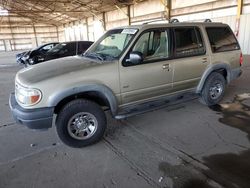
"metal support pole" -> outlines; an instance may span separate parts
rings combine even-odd
[[[237,7],[237,18],[241,18],[240,17],[242,13],[243,4],[243,0],[238,0]]]
[[[131,25],[131,11],[130,10],[131,6],[129,4],[127,7],[127,12],[128,20],[128,24]]]
[[[172,7],[171,0],[167,0],[167,8],[168,12],[167,13],[169,14],[167,14],[169,21],[171,18],[171,11]]]
[[[240,24],[240,17],[242,13],[243,1],[244,0],[238,0],[237,3],[237,14],[235,28],[235,33],[236,37],[238,37]]]
[[[164,6],[164,17],[169,20],[171,19],[171,11],[172,7],[171,0],[160,0],[161,2]]]
[[[33,30],[35,38],[36,46],[37,48],[38,46],[38,42],[37,35],[34,23],[32,26],[33,26]]]
[[[7,41],[3,40],[5,51],[7,51],[7,47],[6,42]]]
[[[103,12],[102,15],[102,22],[104,31],[106,31],[106,25],[105,12]]]
[[[11,51],[16,49],[14,36],[13,33],[10,20],[10,19],[9,15],[8,18],[9,26],[11,34],[11,38],[13,41],[13,50],[12,48],[12,44],[10,39],[10,45]]]
[[[87,40],[89,40],[89,30],[88,23],[88,19],[86,18],[85,20],[87,33]]]
[[[57,35],[57,39],[59,43],[59,35],[58,26],[56,26]]]

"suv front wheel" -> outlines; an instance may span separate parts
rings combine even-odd
[[[69,146],[78,148],[93,144],[99,141],[103,137],[106,127],[106,117],[103,111],[99,105],[89,100],[79,99],[72,101],[65,105],[58,115],[56,123],[56,127],[58,135],[62,142]]]
[[[226,81],[223,75],[217,72],[214,72],[210,74],[207,79],[201,93],[201,102],[207,104],[205,105],[211,106],[219,103],[222,99],[225,91]]]

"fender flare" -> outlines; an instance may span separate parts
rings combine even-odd
[[[113,116],[114,116],[117,114],[118,110],[118,104],[115,96],[111,89],[104,85],[98,84],[92,84],[88,85],[85,85],[69,88],[65,90],[61,91],[59,91],[50,96],[48,100],[48,106],[53,107],[55,107],[61,101],[66,98],[75,94],[78,94],[86,92],[96,92],[100,94],[101,94],[102,97],[106,99],[109,104],[110,109]]]
[[[221,69],[225,69],[227,71],[227,75],[226,79],[227,83],[230,83],[231,79],[231,75],[230,66],[226,63],[217,63],[219,64],[215,64],[207,68],[205,72],[204,72],[198,85],[196,89],[196,93],[200,93],[201,92],[206,80],[210,74],[214,71]]]

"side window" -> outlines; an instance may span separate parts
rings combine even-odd
[[[207,27],[206,29],[211,47],[213,52],[220,52],[227,51],[236,50],[240,49],[239,45],[233,33],[229,27]]]
[[[50,45],[47,45],[42,48],[43,50],[47,51],[53,47],[53,44],[48,44]]]
[[[203,44],[201,35],[198,29],[197,29],[193,27],[191,28],[176,28],[174,29],[175,35],[175,56],[178,57],[185,57],[190,56],[201,55],[205,53],[205,49]]]
[[[163,31],[156,30],[148,32],[147,32],[141,35],[140,37],[134,46],[132,50],[134,52],[140,52],[142,55],[145,63],[146,62],[152,60],[157,60],[165,58],[167,58],[170,56],[169,39],[169,35],[168,31]]]
[[[85,52],[91,45],[91,43],[87,42],[78,42],[78,54],[81,54]]]
[[[65,55],[76,55],[76,43],[68,43],[67,45],[63,47],[60,51],[60,54]]]

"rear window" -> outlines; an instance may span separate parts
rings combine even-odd
[[[175,35],[175,46],[176,44],[175,51],[175,56],[178,57],[183,57],[192,56],[201,55],[205,53],[205,49],[203,44],[201,35],[198,28],[192,27],[190,28],[186,27],[182,27],[180,28],[176,28],[174,29]]]
[[[220,52],[236,50],[240,49],[239,45],[233,33],[229,27],[208,27],[206,29],[210,43],[211,47],[213,52]]]

